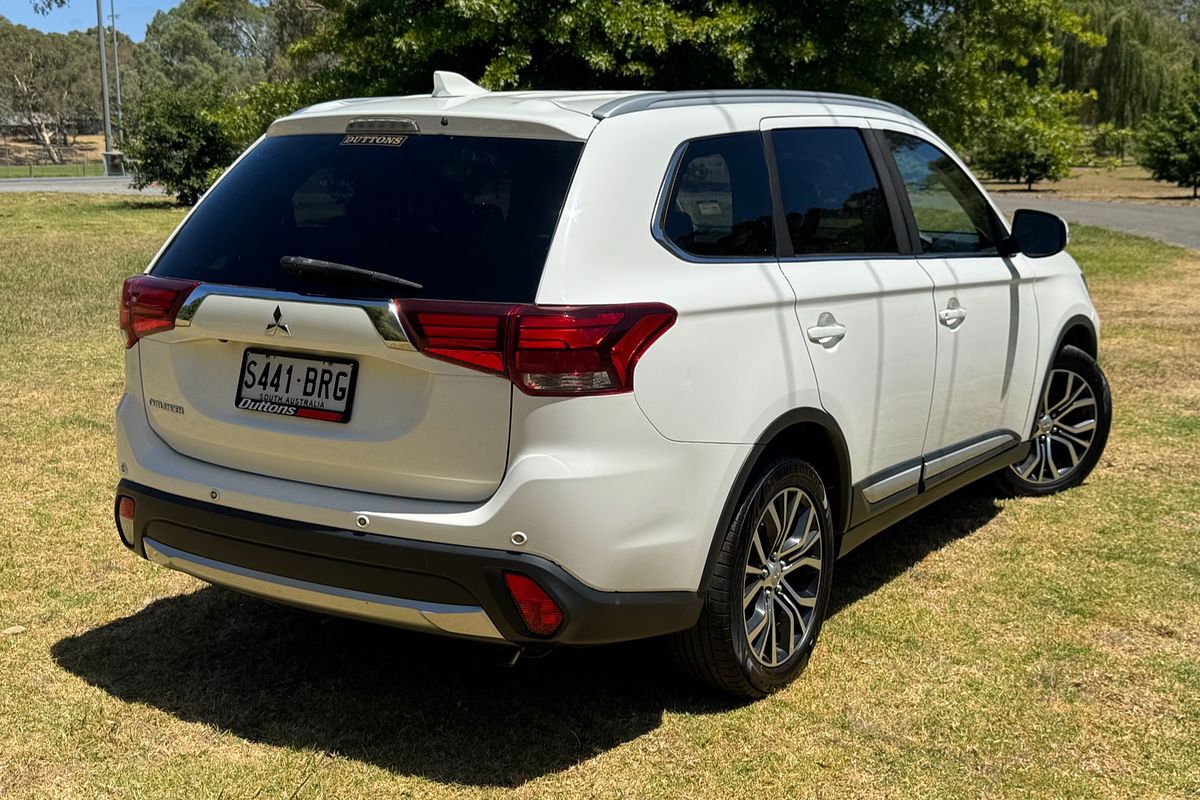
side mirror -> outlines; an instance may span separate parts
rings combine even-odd
[[[1007,255],[1019,252],[1031,258],[1049,257],[1063,251],[1069,242],[1069,231],[1066,222],[1055,214],[1029,209],[1021,209],[1014,212],[1011,236],[1000,249]]]

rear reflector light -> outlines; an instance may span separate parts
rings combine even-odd
[[[132,546],[136,505],[133,498],[126,496],[119,496],[117,503],[117,513],[118,531],[123,542],[128,546]]]
[[[126,336],[126,348],[132,347],[139,338],[150,334],[174,329],[176,316],[190,293],[199,283],[194,281],[143,275],[127,278],[122,289],[120,308],[120,327]]]
[[[519,573],[505,572],[503,576],[506,585],[529,632],[539,636],[552,636],[563,623],[563,612],[550,596],[532,579]]]
[[[395,302],[411,341],[419,351],[431,357],[494,374],[505,375],[527,394],[563,396],[618,393],[632,391],[634,367],[647,348],[676,321],[676,310],[662,304],[642,304],[591,306],[545,306],[414,300],[404,299]]]

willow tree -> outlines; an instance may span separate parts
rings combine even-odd
[[[1094,93],[1095,101],[1084,108],[1090,123],[1109,123],[1121,128],[1135,128],[1143,116],[1159,111],[1164,97],[1172,92],[1190,61],[1194,45],[1189,43],[1184,20],[1164,6],[1139,0],[1078,0],[1076,8],[1088,21],[1086,30],[1104,37],[1104,46],[1097,48],[1094,41],[1070,34],[1064,37],[1059,81],[1068,89]]]

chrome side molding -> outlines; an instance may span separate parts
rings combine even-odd
[[[864,488],[862,492],[864,499],[869,503],[873,504],[904,490],[915,486],[920,480],[922,465],[918,464],[881,480]]]
[[[959,465],[971,460],[1015,443],[1019,438],[1013,433],[1002,433],[978,441],[938,457],[926,460],[924,477],[928,478],[936,476]]]
[[[975,459],[998,452],[1016,443],[1020,438],[1013,432],[1002,431],[971,442],[932,458],[927,456],[914,465],[874,481],[861,490],[862,497],[869,505],[878,503],[916,486],[923,480],[932,479]]]

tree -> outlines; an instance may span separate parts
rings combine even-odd
[[[0,90],[31,132],[35,141],[45,149],[47,157],[54,163],[61,163],[60,145],[65,144],[70,123],[82,118],[96,118],[99,101],[97,69],[88,39],[95,33],[46,34],[23,26],[11,24],[0,16]]]
[[[1073,112],[1082,98],[1043,94],[1024,113],[996,118],[981,137],[974,163],[985,173],[996,179],[1024,183],[1027,190],[1032,190],[1033,184],[1044,180],[1057,181],[1068,176],[1073,155],[1082,138],[1080,129],[1073,117]]]
[[[157,12],[148,26],[140,54],[147,86],[169,86],[190,90],[216,86],[233,91],[244,90],[262,80],[264,76],[262,65],[253,59],[242,58],[222,48],[212,37],[208,29],[189,14],[190,7],[185,4],[165,12]]]
[[[1181,187],[1191,187],[1193,198],[1200,197],[1200,73],[1197,73],[1157,115],[1145,122],[1138,143],[1138,161],[1151,172],[1155,180],[1171,182]]]
[[[1074,0],[1076,9],[1087,18],[1087,32],[1104,37],[1104,46],[1097,48],[1091,40],[1072,35],[1065,36],[1059,79],[1065,88],[1084,92],[1095,91],[1095,100],[1084,107],[1085,117],[1090,123],[1108,123],[1120,127],[1135,127],[1143,115],[1156,112],[1164,98],[1170,94],[1188,65],[1188,55],[1196,46],[1188,41],[1187,28],[1179,15],[1187,12],[1166,8],[1157,0]]]
[[[313,87],[308,84],[295,81],[283,81],[274,83],[265,82],[231,98],[214,111],[213,116],[218,122],[226,136],[237,150],[244,149],[262,135],[273,121],[315,101]]]
[[[160,87],[146,92],[138,106],[134,121],[134,134],[126,145],[126,152],[131,160],[134,186],[140,188],[155,182],[174,195],[181,204],[193,205],[209,186],[217,173],[236,157],[238,151],[210,110],[218,106],[220,99],[216,89],[178,89],[171,87]]]
[[[539,0],[509,0],[495,3],[416,0],[318,0],[328,12],[315,34],[292,49],[297,59],[333,54],[336,58],[322,75],[339,94],[389,94],[428,91],[431,72],[451,65],[489,88],[642,89],[765,87],[849,91],[899,102],[919,114],[950,142],[961,145],[977,133],[978,121],[1022,107],[1043,66],[1058,61],[1061,38],[1069,32],[1085,41],[1099,41],[1083,29],[1083,19],[1060,0],[812,0],[801,3],[753,0],[717,3],[682,0],[594,0],[548,4]]]

